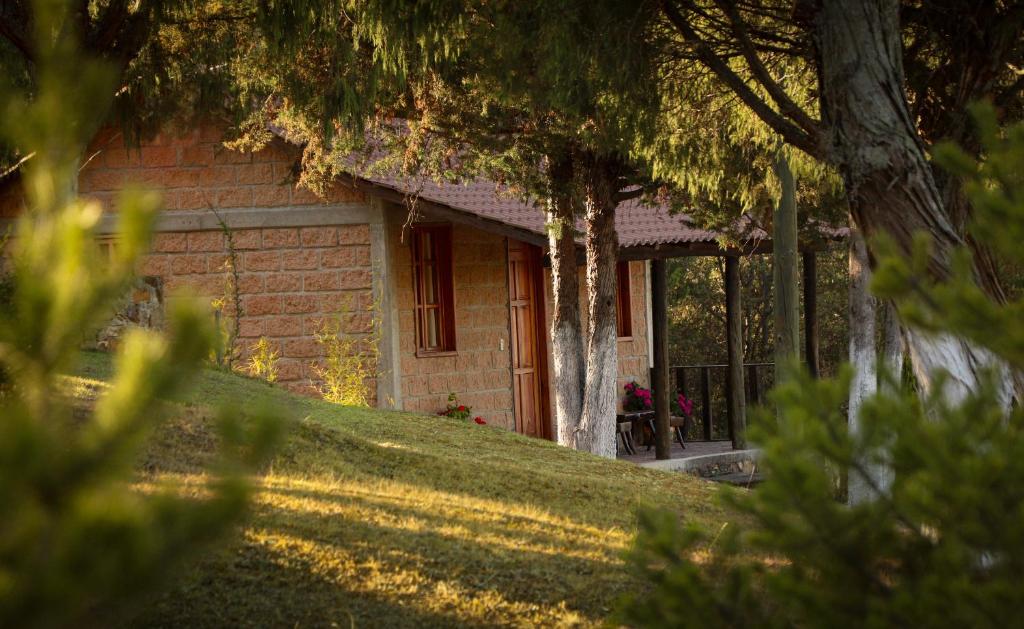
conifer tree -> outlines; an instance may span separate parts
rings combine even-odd
[[[81,50],[70,4],[59,0],[36,0],[27,37],[33,52],[33,90],[0,89],[2,136],[35,155],[24,166],[23,181],[27,210],[19,219],[10,246],[10,305],[0,310],[0,367],[6,377],[0,392],[0,497],[5,509],[0,524],[0,625],[7,627],[80,626],[86,617],[99,626],[130,610],[139,598],[169,574],[183,557],[225,531],[243,509],[248,489],[240,473],[265,452],[274,425],[258,417],[243,425],[236,412],[222,416],[223,469],[211,476],[208,498],[193,502],[171,489],[143,492],[132,484],[139,449],[167,410],[162,401],[175,398],[207,355],[213,339],[210,317],[189,300],[176,300],[168,314],[169,334],[133,329],[122,338],[111,383],[91,408],[77,408],[67,377],[74,367],[87,330],[101,323],[129,287],[136,263],[144,252],[159,200],[155,194],[136,190],[123,192],[118,201],[119,239],[109,260],[100,250],[95,231],[102,208],[75,195],[79,156],[112,103],[117,70]]]

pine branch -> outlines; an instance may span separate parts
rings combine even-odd
[[[662,12],[687,43],[691,45],[699,60],[708,67],[766,124],[782,136],[786,142],[814,157],[821,159],[824,155],[819,137],[813,136],[786,117],[775,110],[763,100],[729,67],[727,63],[712,50],[704,40],[700,38],[671,0],[664,0],[661,4]]]
[[[783,115],[792,120],[812,137],[820,135],[820,123],[814,120],[800,106],[796,104],[770,74],[760,58],[750,37],[744,20],[737,10],[735,4],[732,0],[715,0],[729,18],[732,30],[736,37],[739,44],[739,48],[756,80],[762,85],[776,104]]]

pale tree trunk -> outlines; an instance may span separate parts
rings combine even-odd
[[[576,435],[579,428],[582,414],[584,385],[583,338],[580,314],[579,283],[574,235],[574,216],[569,195],[557,195],[550,200],[547,217],[553,291],[553,307],[551,331],[556,433],[558,444],[576,449]]]
[[[887,302],[883,310],[881,362],[891,378],[894,385],[892,392],[898,392],[901,382],[905,350],[905,342],[902,328],[896,308],[891,302]]]
[[[850,433],[857,435],[862,429],[860,414],[865,400],[876,394],[878,386],[876,339],[876,301],[869,291],[871,274],[865,242],[858,231],[851,229],[849,255],[849,360],[854,370],[850,388],[848,418]],[[853,505],[874,499],[877,490],[884,491],[890,484],[888,469],[868,461],[859,461],[858,469],[851,469],[848,478],[848,504]]]
[[[590,166],[585,176],[585,239],[589,321],[586,344],[586,370],[582,417],[576,440],[578,449],[613,459],[616,455],[615,433],[616,397],[618,392],[617,381],[616,283],[617,237],[614,226],[615,205],[613,183],[607,167],[598,159],[596,164]]]
[[[870,245],[872,237],[885,233],[909,256],[914,233],[925,232],[934,238],[928,273],[940,280],[950,276],[953,249],[965,244],[948,215],[908,107],[904,91],[897,0],[880,0],[852,3],[841,0],[824,0],[815,26],[820,63],[821,98],[824,127],[828,132],[828,154],[843,176],[852,215]],[[908,330],[905,336],[917,379],[925,391],[933,388],[935,376],[942,369],[951,375],[943,394],[954,403],[979,386],[979,375],[986,368],[994,367],[1004,372],[1002,398],[1008,406],[1011,396],[1011,380],[1006,366],[989,352],[968,341],[948,334],[934,335]]]

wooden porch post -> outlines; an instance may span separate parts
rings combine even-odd
[[[816,254],[812,251],[805,251],[802,254],[803,266],[804,315],[805,325],[805,354],[807,366],[812,376],[818,377],[820,372],[819,361],[819,331],[817,317],[817,306],[816,302],[817,294]]]
[[[728,367],[727,379],[729,432],[734,450],[746,448],[745,433],[745,412],[746,408],[745,399],[742,309],[739,270],[739,258],[729,255],[725,260],[725,278]]]
[[[669,459],[671,446],[670,412],[669,405],[670,396],[668,370],[667,280],[666,260],[662,259],[653,259],[651,265],[651,278],[653,345],[653,357],[652,384],[655,413],[655,451],[656,459]]]

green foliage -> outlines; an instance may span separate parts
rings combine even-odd
[[[238,253],[234,243],[233,232],[216,210],[210,209],[214,212],[222,232],[228,253],[221,267],[224,278],[224,283],[222,295],[211,302],[215,325],[218,335],[211,354],[211,359],[216,367],[231,369],[238,358],[236,344],[240,331],[241,320],[244,315],[239,286]]]
[[[365,310],[354,308],[350,303],[344,305],[338,315],[322,322],[315,335],[316,341],[322,349],[324,356],[323,363],[314,365],[314,372],[322,381],[318,388],[324,399],[331,402],[349,406],[369,406],[376,380],[379,375],[379,347],[381,331],[381,322],[376,306],[370,305]]]
[[[742,530],[731,524],[713,535],[697,529],[684,530],[675,518],[655,513],[645,513],[631,561],[655,586],[650,594],[629,600],[621,611],[624,621],[640,626],[810,626],[814,627],[951,626],[996,627],[1019,624],[1019,611],[1024,602],[1024,508],[1024,409],[1006,407],[999,373],[986,373],[979,388],[953,403],[945,395],[942,378],[927,399],[900,388],[891,374],[880,394],[866,402],[859,418],[860,431],[850,431],[842,408],[849,392],[850,368],[845,368],[836,379],[816,381],[800,373],[771,394],[785,421],[779,426],[766,420],[751,430],[751,441],[761,444],[766,482],[753,491],[727,490],[725,500],[744,514]],[[921,330],[969,338],[1005,360],[1014,371],[1024,369],[1024,325],[1019,302],[1001,306],[984,298],[972,280],[968,252],[960,252],[961,263],[945,283],[922,282],[930,245],[922,237],[913,261],[891,255],[881,258],[874,287],[879,294],[896,300],[902,314]],[[997,134],[991,109],[976,108],[987,160],[979,164],[951,147],[940,148],[936,159],[966,178],[966,188],[976,209],[973,233],[1000,254],[1021,263],[1024,257],[1013,235],[1024,231],[1024,182],[1020,177],[1024,143],[1024,124]],[[877,499],[848,507],[837,499],[843,476],[859,475],[875,487]],[[873,468],[889,467],[894,475],[890,487],[880,486]]]
[[[250,355],[248,365],[248,372],[251,376],[264,379],[268,382],[273,383],[277,380],[278,374],[278,369],[279,353],[270,343],[266,337],[262,336],[250,349]]]
[[[110,385],[90,407],[76,407],[67,390],[65,374],[73,367],[83,338],[94,325],[99,324],[129,285],[137,261],[146,250],[159,199],[155,194],[130,189],[118,197],[119,246],[106,258],[95,239],[101,206],[76,197],[74,184],[82,152],[110,105],[116,86],[110,67],[80,52],[66,4],[55,0],[36,2],[33,23],[36,90],[30,94],[6,90],[0,94],[4,135],[36,156],[24,165],[23,180],[28,212],[19,218],[10,251],[11,297],[9,308],[0,309],[0,364],[11,384],[0,397],[0,498],[6,514],[0,523],[0,626],[73,626],[87,614],[97,624],[129,609],[192,549],[222,533],[243,509],[248,488],[240,473],[265,454],[276,425],[262,418],[243,425],[238,410],[223,413],[219,420],[224,453],[199,502],[181,497],[173,488],[141,490],[132,484],[137,451],[163,416],[164,400],[178,396],[208,351],[214,336],[206,314],[190,299],[175,300],[169,314],[169,336],[138,329],[123,336]]]

